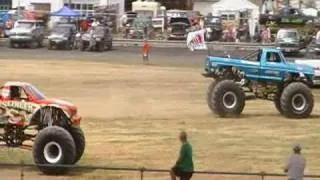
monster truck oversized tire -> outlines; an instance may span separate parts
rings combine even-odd
[[[14,48],[15,46],[13,45],[15,45],[10,39],[9,44],[9,48]]]
[[[112,50],[113,44],[111,41],[109,44],[108,42],[107,49],[108,50]]]
[[[212,103],[212,94],[215,87],[219,81],[220,80],[215,80],[209,85],[207,93],[207,103],[211,111],[212,110],[213,112],[214,107]]]
[[[66,130],[61,127],[57,126],[49,126],[40,131],[36,137],[33,147],[33,158],[35,164],[40,164],[38,167],[43,173],[48,174],[63,174],[69,169],[65,168],[47,167],[41,166],[41,164],[53,164],[51,165],[61,164],[65,165],[66,164],[73,164],[76,156],[76,148],[75,143],[70,133]]]
[[[84,51],[85,50],[85,46],[83,41],[80,41],[79,48],[80,51]]]
[[[99,52],[103,52],[105,48],[105,43],[103,42],[99,42],[97,45],[97,51]]]
[[[275,94],[274,99],[274,103],[276,108],[281,115],[283,114],[283,111],[281,107],[281,92],[282,92],[280,88]]]
[[[207,98],[208,105],[212,112],[222,117],[235,116],[237,116],[241,114],[245,105],[245,94],[241,87],[231,80],[223,80],[212,83],[209,88]]]
[[[289,118],[305,118],[309,117],[313,109],[314,103],[314,99],[311,91],[309,87],[303,83],[299,82],[293,82],[284,88],[284,89],[281,96],[281,108],[283,111],[283,115]]]
[[[76,155],[73,163],[77,163],[80,159],[82,156],[84,152],[85,146],[85,140],[84,133],[81,128],[79,128],[72,127],[69,131],[71,135],[72,136],[75,143],[76,149]]]

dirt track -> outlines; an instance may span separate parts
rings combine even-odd
[[[292,144],[298,142],[302,143],[308,160],[307,172],[312,173],[320,172],[320,163],[316,160],[320,157],[318,140],[319,134],[319,109],[318,102],[314,111],[314,115],[311,119],[298,121],[285,119],[279,116],[274,107],[272,102],[258,101],[248,102],[243,115],[241,119],[220,119],[213,117],[206,105],[205,94],[209,81],[201,76],[201,69],[192,68],[163,67],[139,65],[126,65],[84,61],[38,61],[27,60],[19,61],[1,60],[0,64],[2,71],[0,72],[1,80],[13,80],[26,81],[35,85],[49,97],[56,97],[76,103],[83,118],[82,125],[86,133],[87,145],[84,157],[79,163],[84,164],[92,164],[137,167],[143,166],[168,169],[174,162],[177,156],[179,145],[176,137],[178,132],[183,129],[189,132],[194,151],[195,165],[198,170],[220,170],[257,172],[263,170],[270,172],[280,172],[284,161],[290,150]],[[25,179],[54,180],[59,179],[98,179],[102,178],[115,179],[137,179],[140,177],[135,173],[121,173],[94,171],[85,171],[79,174],[75,172],[69,176],[55,177],[39,176],[38,171],[25,172]],[[31,163],[31,153],[17,150],[0,150],[1,161],[19,162],[21,158]],[[19,179],[18,171],[4,170],[5,179]],[[148,174],[149,179],[169,179],[165,174]],[[194,179],[209,179],[211,178],[196,175]],[[319,98],[319,91],[315,90],[317,102]],[[222,179],[218,177],[210,179]],[[242,177],[239,179],[251,179]]]

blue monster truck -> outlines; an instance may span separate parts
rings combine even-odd
[[[275,101],[274,102],[276,109],[284,116],[290,118],[306,118],[310,116],[314,105],[314,99],[310,88],[314,74],[314,69],[310,66],[286,62],[284,57],[280,50],[274,49],[261,49],[239,59],[232,59],[229,57],[217,57],[207,56],[204,76],[216,79],[211,84],[208,89],[207,99],[208,105],[212,112],[222,117],[236,116],[241,114],[245,105],[245,101],[249,96],[245,96],[251,93],[251,97]]]

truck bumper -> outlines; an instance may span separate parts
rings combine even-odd
[[[187,35],[185,34],[180,34],[182,35],[178,34],[169,34],[168,39],[172,40],[170,39],[175,40],[186,40],[187,39]]]
[[[299,47],[279,47],[276,49],[280,49],[283,53],[297,53],[301,50],[300,49]]]
[[[10,41],[14,43],[28,43],[32,41],[34,39],[32,37],[26,36],[12,36],[11,38],[10,36]]]
[[[206,71],[202,73],[202,76],[209,78],[207,77],[213,77],[213,74],[215,73],[211,72],[210,72],[206,70]]]
[[[66,43],[66,40],[58,39],[53,39],[55,40],[51,40],[49,41],[50,45],[56,46],[57,45],[62,45]]]
[[[71,121],[72,125],[80,125],[81,117],[78,115],[74,115],[71,119]]]
[[[313,77],[312,81],[314,86],[320,86],[320,76],[317,76]]]

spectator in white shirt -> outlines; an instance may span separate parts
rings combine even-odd
[[[95,27],[100,25],[100,22],[96,19],[95,19],[91,26],[94,27]]]
[[[289,156],[289,157],[284,169],[284,172],[287,173],[288,180],[303,180],[304,172],[306,164],[305,158],[301,155],[301,146],[299,145],[294,145],[293,150],[293,154]]]

